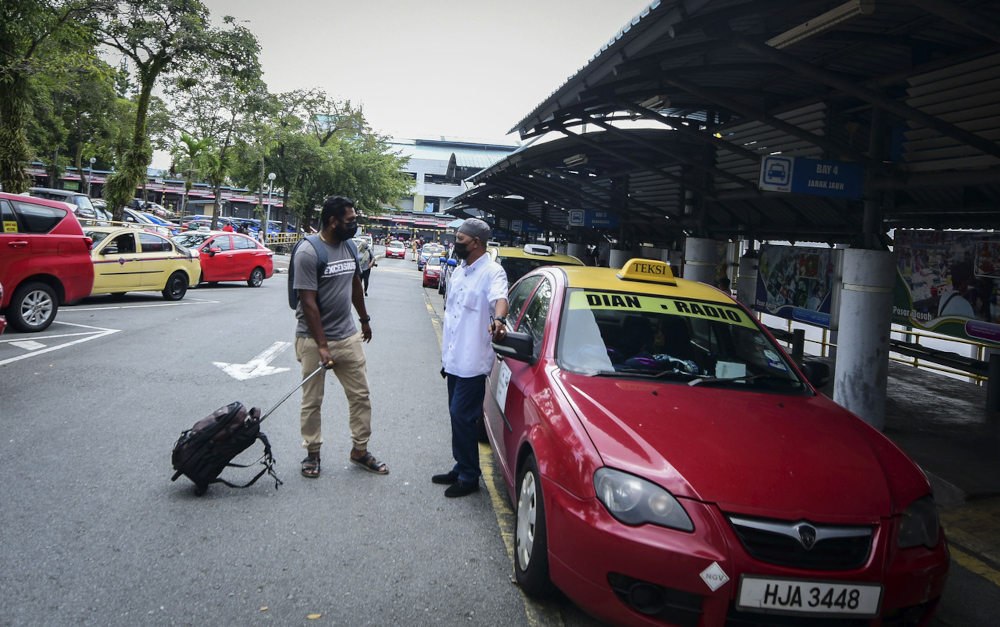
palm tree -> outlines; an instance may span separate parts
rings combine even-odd
[[[174,154],[179,163],[185,161],[187,166],[184,170],[185,176],[184,194],[180,214],[184,215],[189,192],[193,186],[194,177],[197,171],[202,168],[207,152],[211,144],[211,139],[198,140],[182,132],[179,145],[174,147]]]

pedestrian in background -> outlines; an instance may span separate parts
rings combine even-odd
[[[370,281],[370,277],[372,269],[376,264],[377,259],[372,248],[365,241],[361,240],[358,243],[361,272],[361,278],[365,297],[368,297],[368,292]]]
[[[351,249],[358,226],[353,200],[333,195],[325,201],[322,209],[320,238],[326,249],[328,262],[323,272],[319,273],[317,252],[312,245],[301,245],[294,256],[294,289],[298,290],[299,302],[296,312],[297,323],[295,344],[297,360],[302,364],[302,375],[305,380],[320,363],[333,371],[343,387],[349,406],[349,420],[353,445],[349,460],[368,471],[380,474],[389,474],[386,464],[376,459],[367,449],[371,431],[371,404],[366,369],[366,358],[361,341],[371,342],[372,331],[364,300],[360,265]],[[313,378],[304,383],[300,412],[300,429],[307,454],[301,465],[301,474],[314,479],[320,475],[320,449],[323,442],[321,430],[321,408],[325,390],[325,378]],[[360,333],[352,320],[351,305],[360,316],[361,329]]]
[[[499,342],[507,335],[503,320],[507,313],[507,277],[502,267],[485,254],[491,230],[487,223],[475,218],[466,220],[458,230],[454,251],[457,258],[464,261],[452,272],[448,281],[446,314],[443,329],[442,352],[442,374],[447,380],[452,432],[452,450],[455,463],[450,472],[432,476],[432,483],[450,486],[445,491],[445,497],[461,497],[479,490],[480,467],[478,441],[478,420],[482,414],[486,381],[496,357],[490,346],[491,339]]]

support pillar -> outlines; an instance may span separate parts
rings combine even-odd
[[[759,261],[755,253],[751,254],[754,251],[748,251],[739,261],[737,288],[737,300],[748,309],[753,310],[757,284],[758,272],[758,265]]]
[[[587,250],[586,245],[578,243],[567,243],[567,254],[585,262],[587,258]]]
[[[623,267],[633,256],[631,252],[632,251],[612,249],[610,250],[609,263],[609,267],[619,269]]]
[[[843,281],[841,291],[839,318],[839,336],[833,400],[856,414],[877,429],[883,430],[885,425],[885,408],[890,345],[889,344],[895,275],[895,255],[891,252],[855,249],[845,249],[843,253]]]
[[[716,240],[690,237],[685,240],[684,269],[683,278],[708,284],[712,286],[716,284],[717,246]]]

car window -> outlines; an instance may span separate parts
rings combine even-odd
[[[142,252],[173,252],[173,245],[166,239],[151,233],[140,233],[139,237]]]
[[[514,287],[508,297],[508,306],[507,323],[512,329],[517,322],[521,312],[530,296],[543,277],[538,276],[536,277],[529,277]]]
[[[514,283],[526,274],[539,267],[553,265],[566,265],[558,261],[547,259],[518,258],[512,257],[499,257],[495,260],[503,267],[508,278],[508,283]]]
[[[551,302],[552,292],[551,281],[543,280],[529,303],[516,330],[531,334],[535,342],[536,352],[540,349],[541,342],[543,338],[545,323]]]
[[[3,233],[19,233],[19,228],[16,215],[8,202],[4,200],[0,200],[0,219],[2,217]]]
[[[255,243],[248,238],[240,236],[233,236],[233,241],[234,239],[236,249],[256,249],[257,247]]]
[[[211,236],[200,233],[183,233],[185,234],[180,234],[171,238],[173,241],[181,246],[188,248],[195,248],[202,244],[202,243]]]
[[[115,246],[117,250],[117,254],[133,254],[137,251],[134,234],[130,233],[125,233],[115,237],[107,246]]]
[[[657,296],[645,294],[573,289],[567,291],[556,354],[560,367],[574,372],[627,377],[655,378],[667,381],[683,381],[723,379],[715,383],[738,389],[805,393],[809,391],[780,350],[761,329],[755,321],[736,305]]]
[[[11,201],[15,211],[19,216],[19,223],[24,232],[31,233],[49,233],[58,223],[64,219],[69,212],[68,210],[18,201]]]
[[[218,248],[222,251],[230,251],[232,248],[229,235],[225,235],[223,236],[219,236],[210,242],[210,246],[214,248]]]

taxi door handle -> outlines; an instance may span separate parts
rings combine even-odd
[[[13,248],[17,248],[24,247],[28,245],[28,241],[20,240],[12,241],[8,242],[8,246]]]

